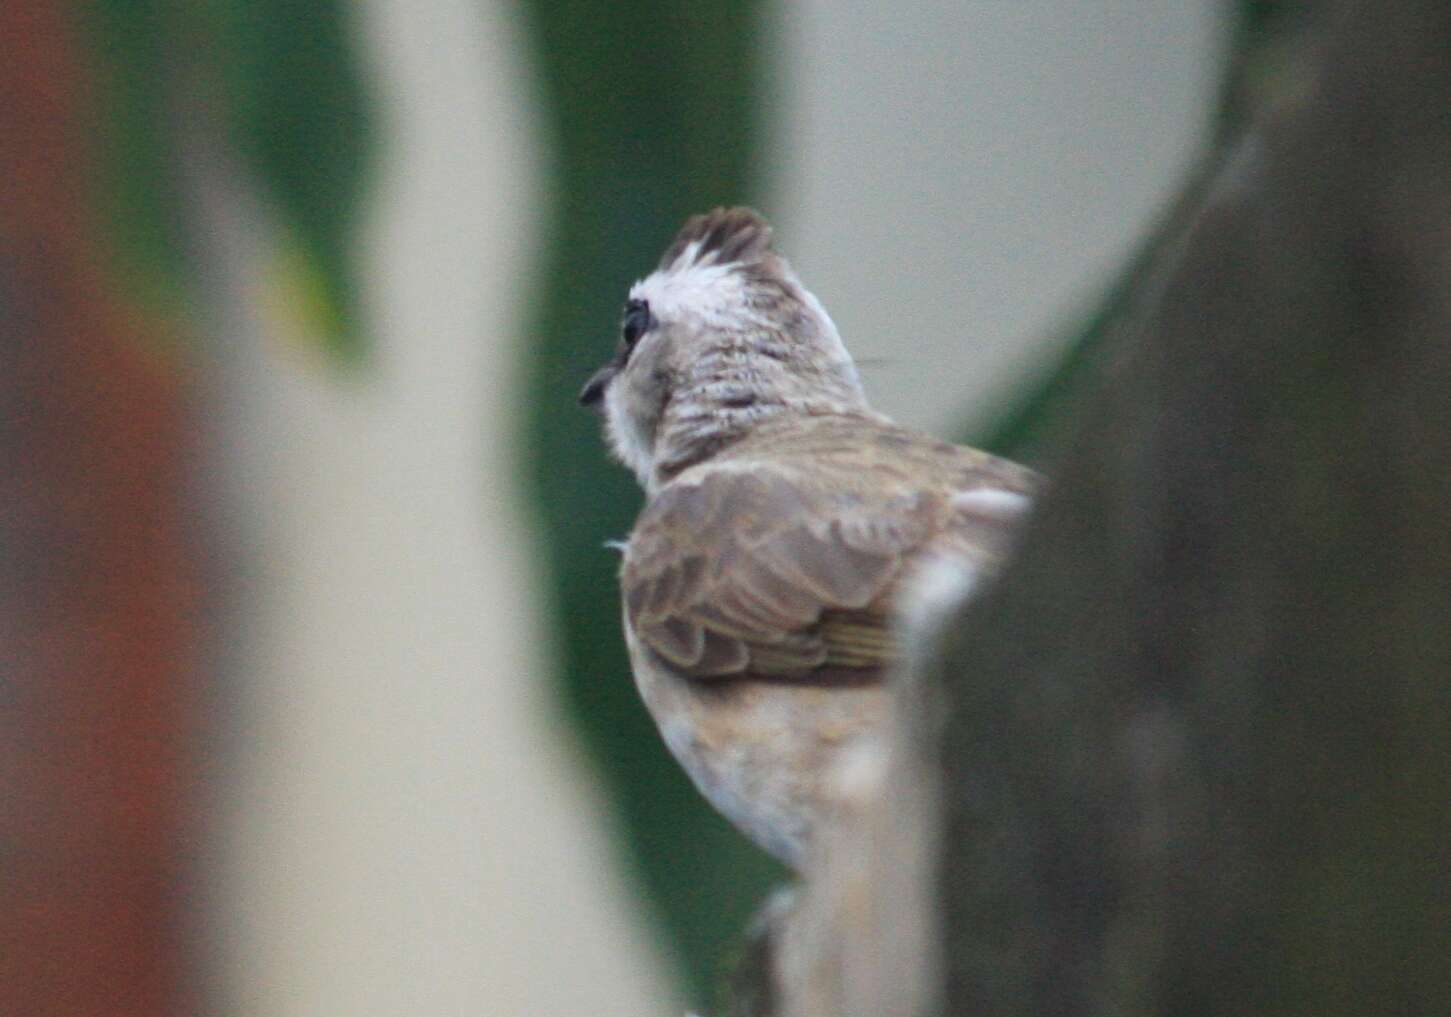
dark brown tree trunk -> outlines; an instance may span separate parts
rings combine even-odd
[[[780,949],[750,977],[774,982],[772,1013],[828,1012],[789,1005],[808,985],[838,1013],[860,1013],[864,971],[953,1017],[1064,1014],[1437,1014],[1451,1010],[1451,162],[1451,12],[1438,0],[1330,5],[1296,43],[1246,132],[1232,143],[1199,215],[1156,267],[1102,358],[1095,393],[1052,471],[1053,483],[1003,579],[952,626],[943,656],[918,677],[931,704],[909,736],[938,790],[928,822],[889,824],[854,870],[870,895],[925,838],[936,865],[923,893],[933,945],[915,968],[886,961],[885,937],[861,934],[892,905],[818,907],[833,894],[809,888]],[[903,765],[888,780],[889,801],[924,776]],[[800,943],[832,944],[801,961]]]

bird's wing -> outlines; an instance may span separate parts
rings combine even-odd
[[[626,613],[637,638],[682,674],[703,679],[742,675],[782,679],[869,680],[897,655],[888,625],[892,594],[911,558],[962,514],[948,494],[927,492],[893,495],[846,489],[825,490],[789,472],[760,465],[710,470],[663,488],[640,516],[625,553],[621,576]]]

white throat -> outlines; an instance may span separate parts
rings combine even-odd
[[[651,491],[654,466],[653,442],[651,436],[644,432],[641,421],[626,408],[618,378],[606,391],[604,399],[608,437],[614,453],[635,475],[643,488]]]

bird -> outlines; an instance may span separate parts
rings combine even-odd
[[[646,501],[627,539],[618,543],[624,634],[636,686],[666,745],[705,797],[760,847],[802,872],[832,813],[832,775],[854,747],[881,730],[892,707],[894,666],[901,660],[908,616],[958,603],[999,570],[1043,481],[1025,466],[897,424],[870,406],[855,365],[827,311],[773,246],[769,223],[750,207],[723,207],[688,218],[651,273],[630,287],[613,356],[584,385],[579,402],[602,413],[609,450],[639,479]]]

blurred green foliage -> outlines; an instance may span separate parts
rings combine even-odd
[[[766,4],[757,0],[688,5],[649,0],[536,0],[525,5],[534,61],[542,80],[546,133],[556,166],[546,252],[532,327],[525,468],[533,481],[546,537],[566,702],[621,814],[631,860],[675,944],[697,1004],[707,1000],[722,975],[725,956],[767,888],[783,872],[711,810],[670,760],[633,687],[622,638],[615,554],[603,544],[628,532],[642,500],[628,471],[607,459],[598,418],[575,405],[583,381],[611,355],[628,286],[649,271],[687,214],[721,204],[756,202],[764,55],[758,37]]]
[[[178,201],[178,174],[167,115],[170,102],[167,78],[160,71],[169,57],[166,42],[164,4],[155,0],[99,0],[83,8],[95,58],[98,104],[105,113],[97,123],[102,171],[103,204],[122,262],[120,267],[126,278],[143,282],[143,294],[153,299],[186,276],[186,245]]]
[[[186,5],[154,0],[94,0],[80,7],[81,21],[91,48],[102,117],[97,124],[103,207],[112,230],[117,272],[143,300],[166,307],[190,304],[189,218],[182,160],[189,155],[187,141],[225,144],[260,193],[282,235],[277,253],[280,283],[288,289],[287,306],[304,317],[303,324],[339,354],[351,357],[361,352],[353,228],[369,163],[372,118],[346,5],[337,0],[290,3],[279,0],[200,0]]]

